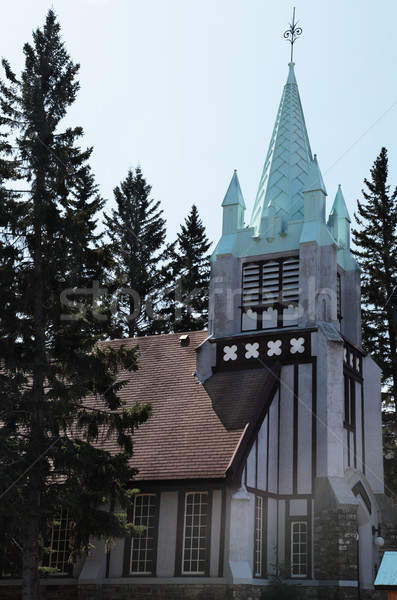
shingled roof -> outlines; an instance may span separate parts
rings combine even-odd
[[[271,374],[268,369],[254,369],[243,372],[216,373],[202,385],[195,375],[196,365],[196,350],[207,337],[206,331],[188,333],[189,338],[181,345],[180,334],[161,335],[108,342],[112,347],[123,344],[127,347],[139,345],[139,368],[136,372],[121,373],[121,378],[129,380],[119,394],[127,403],[148,402],[152,403],[153,416],[134,433],[134,455],[130,463],[140,471],[135,480],[140,481],[225,478],[227,470],[242,440],[244,431],[252,416],[258,412],[258,407]]]

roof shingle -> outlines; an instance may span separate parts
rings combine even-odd
[[[128,348],[138,344],[140,354],[138,371],[132,372],[121,372],[120,377],[129,381],[120,392],[120,397],[129,404],[137,401],[152,403],[153,416],[134,433],[134,453],[130,464],[139,470],[136,481],[222,478],[226,476],[226,470],[239,442],[244,429],[260,399],[269,376],[269,369],[257,369],[241,372],[216,373],[202,385],[194,375],[196,368],[196,349],[207,337],[207,331],[189,333],[188,346],[179,341],[180,334],[161,335],[112,341],[110,345],[115,346],[123,344]]]

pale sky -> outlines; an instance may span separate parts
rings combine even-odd
[[[81,64],[79,96],[67,116],[68,124],[85,128],[84,146],[95,146],[91,163],[102,196],[111,202],[114,188],[126,175],[128,169],[139,163],[156,199],[161,201],[170,241],[195,202],[210,239],[216,243],[221,233],[221,204],[233,173],[237,169],[246,205],[246,224],[250,218],[279,103],[288,72],[290,45],[282,36],[291,21],[293,5],[303,32],[294,49],[295,70],[313,154],[317,154],[328,194],[328,212],[340,182],[352,218],[366,176],[383,145],[389,150],[390,182],[393,188],[397,185],[397,104],[396,47],[397,0],[294,0],[88,0],[52,0],[61,25],[63,39],[73,60]],[[23,66],[23,44],[31,39],[32,30],[43,25],[51,0],[5,0],[1,0],[0,55],[8,59],[18,74]]]

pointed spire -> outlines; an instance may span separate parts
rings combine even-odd
[[[236,230],[244,227],[244,221],[245,203],[243,197],[236,170],[235,170],[222,204],[223,210],[223,223],[222,234],[225,235],[238,232]]]
[[[317,155],[315,154],[311,163],[307,179],[306,187],[303,192],[316,191],[321,190],[326,196],[327,193],[319,165],[317,159]]]
[[[337,212],[338,218],[343,218],[351,222],[351,221],[346,204],[341,188],[341,186],[339,183],[338,188],[333,205],[331,211],[331,215]]]
[[[223,208],[225,206],[232,205],[236,204],[241,206],[245,209],[246,208],[241,189],[239,181],[237,174],[237,170],[235,170],[222,204]]]
[[[282,96],[259,187],[251,219],[250,226],[254,228],[254,237],[261,237],[261,218],[267,214],[267,207],[274,206],[277,214],[285,221],[302,219],[304,206],[303,193],[306,187],[308,174],[312,163],[312,155],[299,94],[294,72],[294,65],[292,61],[289,65],[289,74]]]
[[[351,221],[343,194],[341,189],[341,185],[339,184],[338,188],[328,221],[328,225],[330,228],[334,237],[338,242],[341,245],[348,249],[350,248],[350,225]]]
[[[315,221],[320,221],[325,223],[326,203],[326,198],[327,194],[316,155],[313,156],[307,178],[307,185],[303,192],[304,198],[304,219],[306,222]]]

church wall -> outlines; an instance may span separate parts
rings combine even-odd
[[[338,340],[328,339],[327,334],[320,330],[313,335],[317,358],[317,415],[316,426],[317,430],[316,441],[317,450],[316,465],[316,477],[331,476],[343,477],[344,471],[344,446],[341,442],[344,438],[343,422],[344,414],[344,391],[343,368],[343,346],[342,339]]]
[[[158,535],[157,556],[157,576],[162,577],[173,576],[175,569],[176,539],[177,530],[178,508],[178,492],[163,492],[161,495],[160,506]]]
[[[277,492],[281,494],[293,494],[293,484],[294,476],[293,472],[294,462],[294,419],[292,418],[294,414],[294,365],[283,366],[281,373],[280,398],[280,403],[279,408],[280,412],[279,427],[278,431],[280,438],[278,446],[279,465],[278,474],[278,481]]]
[[[313,446],[313,403],[313,391],[312,387],[313,375],[313,366],[310,364],[299,365],[298,380],[298,396],[299,400],[298,421],[298,450],[297,463],[298,467],[297,472],[297,494],[312,494],[312,483],[313,475],[312,468]]]
[[[241,301],[241,268],[239,262],[236,257],[230,255],[217,257],[216,261],[212,263],[211,270],[211,278],[209,308],[209,335],[213,335],[216,337],[226,337],[232,335],[241,330],[241,312],[239,308]]]
[[[364,409],[363,413],[364,417],[364,428],[365,444],[364,448],[365,456],[365,474],[368,481],[375,493],[384,493],[383,464],[383,456],[381,452],[373,452],[374,448],[382,448],[381,393],[380,375],[381,371],[370,356],[365,356],[363,360],[364,386],[363,395]]]
[[[354,344],[359,347],[361,346],[361,303],[360,280],[360,271],[356,270],[345,271],[341,270],[341,310],[342,314],[341,329],[341,333]]]

